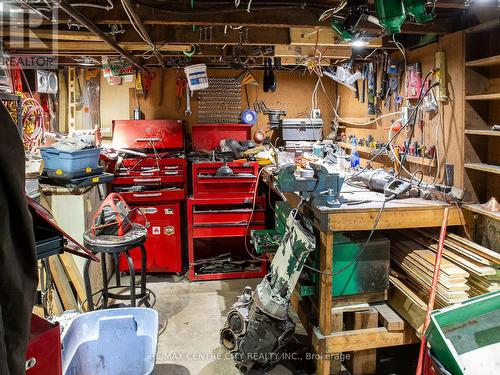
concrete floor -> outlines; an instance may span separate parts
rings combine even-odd
[[[166,325],[159,338],[155,375],[235,375],[239,374],[226,350],[219,343],[219,332],[224,322],[226,313],[246,285],[253,287],[261,280],[256,279],[213,281],[191,283],[183,278],[164,276],[159,277],[149,276],[148,281],[148,286],[156,295],[157,299],[154,308],[158,311],[160,325]],[[282,366],[278,366],[268,373],[274,375],[285,375],[293,373]]]

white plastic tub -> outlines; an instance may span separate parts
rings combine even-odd
[[[155,310],[147,308],[117,308],[90,312],[77,316],[63,333],[62,342],[63,375],[148,375],[153,373],[155,364],[157,344],[158,324],[158,314]]]
[[[207,66],[204,64],[197,64],[195,65],[188,66],[184,68],[184,70],[186,75],[190,90],[193,91],[209,88],[207,73]]]

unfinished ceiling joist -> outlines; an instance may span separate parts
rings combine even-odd
[[[317,52],[313,46],[275,46],[275,57],[291,58],[300,59],[304,57],[312,57],[316,56],[315,52]],[[322,47],[318,49],[321,53],[321,57],[324,59],[343,59],[350,58],[353,50],[349,47],[342,46],[344,47]]]
[[[336,42],[338,35],[334,32],[332,28],[328,27],[329,28],[319,28],[315,29],[309,28],[290,28],[290,45],[316,46],[344,47],[349,46],[345,43],[340,43]],[[369,41],[365,48],[378,48],[382,47],[382,38],[377,38]]]
[[[292,7],[274,7],[275,11],[253,10],[249,13],[240,9],[226,9],[222,10],[214,9],[209,11],[200,9],[177,11],[155,8],[140,5],[134,9],[144,25],[197,26],[209,25],[216,26],[240,26],[256,28],[304,28],[329,27],[329,22],[320,22],[318,18],[322,11],[305,7],[296,6]],[[90,8],[86,10],[86,14],[96,24],[106,25],[117,24],[127,24],[131,23],[121,6],[106,12]],[[453,25],[439,25],[435,23],[419,25],[408,23],[403,26],[402,32],[409,34],[421,34],[434,33],[441,34],[454,31]],[[60,24],[66,24],[69,19],[64,17],[60,17],[56,22]],[[51,22],[40,19],[41,24],[51,24]],[[377,28],[371,24],[372,29]],[[10,21],[5,19],[4,23]]]
[[[157,59],[160,64],[162,68],[165,68],[166,66],[162,56],[155,44],[151,38],[148,31],[140,18],[134,9],[132,2],[129,0],[121,0],[123,6],[127,8],[128,14],[135,24],[135,26],[142,35],[146,42],[151,46],[153,53]]]
[[[126,51],[121,47],[109,36],[100,30],[93,22],[80,12],[74,8],[65,0],[59,0],[58,6],[65,12],[75,20],[80,23],[93,33],[104,41],[114,50],[119,53],[128,60],[136,67],[143,72],[148,72],[130,53]]]
[[[60,51],[81,51],[83,52],[94,51],[102,53],[109,51],[115,51],[121,53],[111,46],[100,42],[96,42],[50,41],[32,40],[28,41],[16,39],[12,39],[5,42],[5,48],[19,51],[22,50],[52,50],[55,52]],[[134,57],[127,51],[146,51],[150,50],[150,44],[143,42],[127,42],[117,44],[118,47],[132,57]],[[158,48],[159,51],[170,52],[178,52],[189,51],[191,45],[164,45]]]

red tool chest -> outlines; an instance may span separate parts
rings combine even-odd
[[[245,247],[251,251],[252,247],[249,243],[250,229],[265,229],[265,215],[266,199],[257,196],[254,204],[254,199],[258,185],[258,162],[227,162],[202,159],[192,160],[192,196],[187,201],[189,277],[190,281],[259,277],[266,275],[266,262],[264,258],[250,256]],[[230,138],[239,141],[250,139],[251,126],[243,124],[200,124],[192,126],[192,147],[194,151],[202,154],[218,149],[221,140]],[[233,172],[229,175],[217,175],[218,168],[226,164]],[[228,269],[224,268],[226,264],[230,265]],[[217,265],[212,268],[206,266]],[[220,262],[222,256],[225,260]]]
[[[168,120],[121,120],[113,122],[113,146],[122,148],[139,149],[148,155],[144,157],[132,156],[124,159],[119,163],[115,162],[109,163],[108,169],[114,172],[116,176],[112,184],[112,190],[120,193],[127,203],[133,208],[140,208],[149,222],[148,235],[145,245],[147,255],[146,272],[182,272],[182,238],[183,228],[181,224],[183,202],[186,196],[187,186],[186,178],[187,170],[184,148],[184,125],[182,121]],[[141,268],[141,255],[139,249],[135,249],[130,252],[137,272]],[[123,257],[120,261],[120,271],[128,271],[128,265]]]
[[[245,246],[245,241],[249,250],[251,246],[248,242],[251,229],[265,229],[265,207],[266,203],[265,196],[257,197],[254,208],[252,199],[246,198],[231,198],[201,199],[187,198],[188,236],[189,276],[190,281],[261,277],[266,274],[266,262],[264,258],[252,259],[247,252]],[[236,262],[247,263],[242,265],[242,269],[229,272],[220,272],[204,273],[200,272],[201,259],[209,259],[228,252],[232,260]]]
[[[180,120],[113,120],[112,125],[113,136],[112,145],[114,148],[137,149],[172,149],[184,150],[184,123]]]
[[[32,313],[29,340],[25,358],[27,363],[26,375],[58,375],[62,374],[61,344],[59,324],[52,323]]]
[[[181,243],[181,209],[179,200],[166,204],[139,205],[139,207],[146,217],[149,223],[147,239],[145,243],[147,254],[147,264],[146,268],[148,272],[179,272],[182,270]],[[133,260],[135,269],[141,269],[141,254],[140,249],[134,249],[129,252]],[[128,270],[128,265],[125,258],[121,256],[120,263],[120,271]]]

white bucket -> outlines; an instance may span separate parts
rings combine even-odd
[[[188,83],[191,91],[199,90],[208,88],[207,66],[204,64],[195,64],[197,65],[188,66],[184,68]]]

